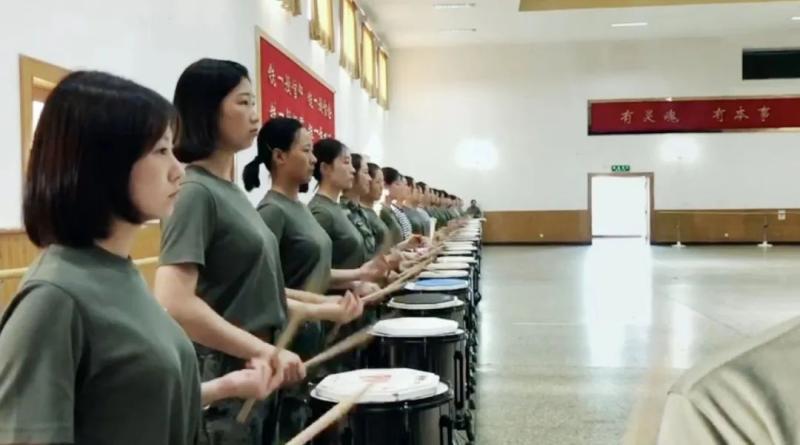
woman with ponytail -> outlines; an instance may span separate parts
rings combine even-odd
[[[274,118],[265,123],[258,136],[258,152],[255,158],[245,166],[243,176],[244,187],[249,191],[260,186],[260,165],[264,165],[271,175],[271,188],[256,208],[263,221],[275,235],[278,241],[287,296],[292,306],[302,310],[306,320],[289,348],[306,360],[324,348],[324,337],[320,321],[329,321],[345,325],[361,316],[363,309],[360,299],[348,291],[344,297],[320,295],[332,288],[346,288],[354,281],[374,273],[369,267],[353,270],[332,270],[332,241],[314,217],[307,206],[300,201],[299,193],[306,189],[313,173],[316,160],[313,154],[310,134],[299,121],[289,118]],[[281,395],[281,413],[279,421],[280,443],[287,441],[306,427],[311,415],[306,385],[298,385],[287,389]]]

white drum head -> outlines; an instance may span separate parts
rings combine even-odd
[[[465,278],[469,276],[469,272],[465,270],[438,270],[436,271],[425,271],[420,273],[419,277],[422,278]]]
[[[476,259],[470,256],[441,256],[436,259],[436,263],[465,263],[470,264],[478,262]]]
[[[470,268],[470,266],[468,263],[454,262],[448,262],[446,263],[432,263],[426,266],[426,270],[432,271],[441,270],[466,270]]]
[[[402,317],[390,319],[380,321],[373,326],[372,331],[374,335],[393,337],[431,337],[447,335],[454,333],[458,330],[458,322],[452,320],[433,317]]]
[[[434,280],[422,280],[408,283],[404,286],[406,290],[414,292],[433,292],[454,291],[466,289],[470,286],[468,280],[450,279],[436,279]],[[441,281],[447,281],[447,283],[427,283],[428,281],[432,281],[436,282]]]
[[[411,310],[427,310],[444,309],[464,306],[464,302],[455,297],[450,301],[441,303],[427,304],[412,304],[396,302],[393,298],[387,305],[388,307],[396,309]]]
[[[365,369],[330,375],[321,381],[312,392],[313,397],[335,403],[350,399],[364,388],[367,384],[372,383],[372,387],[367,391],[358,403],[386,403],[421,399],[431,397],[441,393],[440,388],[439,376],[432,373],[404,368],[394,369]]]
[[[473,252],[466,250],[446,250],[441,253],[441,255],[446,256],[471,256]]]

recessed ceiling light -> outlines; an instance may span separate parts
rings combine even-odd
[[[617,28],[632,27],[643,27],[648,26],[648,22],[628,22],[626,23],[616,23],[611,25],[611,27]]]
[[[436,3],[433,5],[434,9],[443,10],[449,9],[453,9],[472,8],[476,6],[476,3],[472,2],[466,3]]]
[[[449,29],[442,29],[438,31],[441,33],[457,33],[472,32],[476,32],[478,28],[453,28]]]

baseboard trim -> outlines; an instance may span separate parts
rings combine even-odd
[[[484,241],[482,246],[518,246],[522,247],[527,246],[588,246],[592,244],[591,242],[587,241],[575,241],[555,242],[557,241],[549,242],[524,241],[506,242],[488,242]]]

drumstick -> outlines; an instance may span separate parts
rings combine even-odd
[[[347,337],[326,350],[306,361],[304,364],[307,370],[312,367],[317,366],[341,354],[349,351],[369,342],[373,337],[371,333],[372,325],[355,333]]]
[[[350,411],[353,407],[374,384],[369,382],[363,389],[350,398],[337,404],[329,410],[309,426],[285,444],[288,445],[301,445],[307,443],[317,435],[323,431]]]
[[[380,320],[364,328],[342,340],[325,351],[308,360],[304,364],[307,368],[316,366],[338,355],[348,351],[368,342],[374,337],[371,334],[373,327],[380,321],[393,318],[397,315],[397,311],[392,311]]]
[[[289,344],[298,330],[303,321],[303,316],[296,316],[290,318],[286,328],[275,344],[275,349],[272,356],[279,354],[282,350],[286,349]],[[257,399],[251,399],[246,400],[243,404],[236,418],[237,422],[243,424],[247,422],[250,413]]]
[[[402,288],[402,285],[413,276],[421,272],[426,266],[432,262],[431,257],[443,249],[443,245],[432,250],[420,259],[418,265],[407,270],[400,275],[391,283],[384,288],[372,293],[364,297],[361,297],[361,301],[367,304],[377,301],[394,292]],[[337,336],[341,328],[342,324],[337,322],[326,337],[325,343],[330,344]]]

